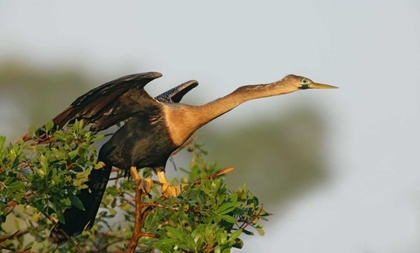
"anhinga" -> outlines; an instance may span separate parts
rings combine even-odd
[[[152,79],[161,76],[157,73],[149,74],[145,80],[136,80],[144,84],[137,87],[138,95],[131,97],[120,91],[116,94],[109,92],[108,85],[112,85],[124,80],[131,80],[138,78],[141,74],[127,76],[103,85],[89,92],[73,102],[87,109],[80,114],[86,114],[93,118],[94,129],[101,129],[112,125],[111,122],[120,121],[126,117],[130,117],[121,128],[116,131],[110,139],[101,147],[98,158],[106,164],[105,168],[98,170],[105,174],[114,166],[121,169],[128,170],[133,166],[139,169],[146,167],[154,168],[159,180],[171,194],[178,192],[169,186],[165,176],[165,165],[171,153],[184,144],[195,131],[209,122],[247,101],[254,99],[285,94],[304,89],[332,89],[337,87],[324,84],[316,83],[309,79],[301,76],[289,75],[278,81],[266,84],[250,85],[240,87],[228,95],[203,105],[197,106],[178,103],[171,103],[161,102],[151,97],[143,88]],[[81,233],[85,226],[91,227],[100,204],[95,204],[95,208],[86,205],[84,212],[74,207],[65,211],[64,215],[67,222],[72,224],[73,230],[66,230],[63,224],[58,225],[70,236]],[[93,201],[100,203],[109,176],[108,174],[100,179],[90,179],[88,186],[99,189],[100,194],[85,195],[87,199],[81,199],[83,204]],[[133,103],[121,110],[115,110],[112,102],[116,99],[125,101],[124,97],[129,97]],[[73,209],[79,210],[81,215],[69,217],[65,215]],[[51,240],[60,243],[54,235],[57,230],[52,232]],[[105,98],[102,91],[107,91]],[[97,97],[102,100],[97,102]],[[67,117],[64,112],[63,117]]]

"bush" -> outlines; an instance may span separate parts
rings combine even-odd
[[[230,252],[230,248],[242,248],[243,242],[240,238],[241,234],[254,235],[248,227],[253,227],[260,235],[264,234],[263,225],[258,223],[261,219],[265,220],[269,214],[264,211],[257,198],[243,186],[235,191],[229,191],[223,176],[213,177],[220,170],[217,165],[207,165],[204,160],[206,153],[198,143],[189,144],[188,151],[192,153],[192,160],[189,169],[180,169],[186,174],[178,179],[174,179],[172,183],[186,183],[181,194],[177,197],[165,198],[160,195],[160,188],[154,185],[150,194],[140,194],[136,200],[136,181],[123,179],[124,171],[118,171],[108,185],[95,224],[91,230],[83,232],[80,236],[73,238],[73,243],[68,243],[60,249],[47,241],[50,231],[57,220],[64,222],[63,211],[73,205],[80,208],[84,208],[76,194],[85,187],[91,169],[101,169],[103,164],[96,160],[97,148],[92,144],[104,137],[85,130],[82,122],[77,122],[65,130],[53,131],[53,124],[49,121],[41,131],[33,131],[34,142],[30,144],[20,141],[15,144],[6,145],[6,138],[0,135],[0,249],[47,252],[126,252],[129,241],[136,233],[134,227],[135,219],[140,225],[141,231],[137,231],[138,241],[136,252],[153,252],[158,249],[162,252]],[[151,177],[151,169],[142,169],[142,177]],[[42,132],[48,136],[47,140],[41,138],[37,132]],[[33,239],[24,238],[28,233]]]

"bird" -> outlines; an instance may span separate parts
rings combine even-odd
[[[255,99],[286,94],[301,90],[312,89],[334,89],[339,87],[314,82],[308,78],[296,75],[287,75],[282,79],[271,83],[241,86],[227,95],[202,105],[191,105],[180,103],[173,103],[161,102],[151,97],[144,89],[145,83],[142,87],[138,87],[140,95],[133,98],[137,102],[133,107],[137,113],[123,112],[132,116],[112,136],[100,149],[98,157],[106,164],[98,173],[107,174],[112,166],[128,171],[132,167],[139,169],[147,167],[152,168],[157,175],[159,181],[170,196],[179,193],[178,188],[169,185],[165,173],[165,165],[171,154],[185,143],[196,130],[245,102]],[[93,117],[93,122],[97,129],[110,124],[107,117],[121,119],[118,110],[113,110],[113,106],[106,104],[106,99],[101,103],[96,102],[94,98],[100,97],[95,94],[101,90],[108,90],[107,85],[103,85],[80,97],[74,102],[85,102],[86,106],[100,112],[101,117]],[[67,219],[66,215],[73,207],[65,211],[65,220],[72,223],[77,222],[79,227],[71,231],[64,231],[70,236],[81,233],[85,227],[89,229],[94,221],[99,203],[93,208],[85,206],[85,211],[81,213],[83,222]],[[101,194],[90,194],[85,199],[81,199],[82,203],[93,201],[100,203],[109,175],[104,175],[100,178],[90,178],[88,185],[96,189]],[[131,80],[140,74],[123,77],[123,80]],[[112,95],[115,100],[124,92],[117,95]],[[97,115],[94,110],[88,115]],[[108,85],[113,85],[113,81]]]
[[[128,109],[136,110],[135,102],[140,102],[132,99],[141,96],[142,90],[137,87],[143,86],[152,79],[162,76],[159,72],[147,72],[123,77],[104,84],[92,90],[76,99],[70,106],[52,119],[56,129],[62,128],[64,125],[73,123],[77,120],[84,120],[85,125],[91,124],[90,130],[96,132],[106,129],[120,122],[120,119],[125,120],[132,114]],[[67,241],[67,237],[60,231],[64,231],[69,235],[76,235],[81,233],[84,228],[90,229],[93,225],[105,189],[111,173],[112,163],[108,163],[110,164],[99,170],[92,170],[89,176],[89,180],[87,184],[89,190],[84,189],[77,195],[85,208],[85,212],[73,206],[64,212],[66,224],[58,223],[52,231],[49,240],[59,245],[64,245]],[[179,85],[155,97],[155,100],[164,103],[176,103],[180,102],[184,95],[194,88],[198,86],[198,82],[194,80],[190,80]],[[94,111],[87,108],[93,108],[108,98],[106,108],[100,107],[95,107],[101,109]],[[111,113],[125,112],[126,117],[119,115],[111,120],[107,118]],[[111,92],[118,89],[119,96]],[[99,156],[97,160],[105,160]],[[108,99],[111,95],[112,99]]]

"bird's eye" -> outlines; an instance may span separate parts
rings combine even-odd
[[[304,84],[305,85],[310,83],[310,82],[307,78],[303,78],[302,80],[302,84]]]

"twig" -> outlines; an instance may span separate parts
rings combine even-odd
[[[136,249],[138,242],[141,237],[142,233],[141,234],[142,224],[143,226],[141,217],[142,213],[142,202],[141,198],[143,194],[140,184],[141,184],[141,179],[137,171],[136,166],[135,168],[134,166],[130,168],[130,172],[134,179],[136,184],[135,199],[135,201],[136,205],[134,226],[133,235],[129,243],[129,245],[127,251],[129,253],[134,253]]]
[[[202,181],[203,180],[216,178],[217,177],[233,171],[234,169],[234,167],[230,167],[226,168],[214,173],[211,175],[206,176],[204,179],[200,179],[196,180],[191,183],[187,183],[183,184],[184,186],[190,184],[192,185],[201,183]],[[153,180],[153,183],[162,186],[163,184],[161,182]]]
[[[0,246],[0,252],[2,252],[2,249],[8,250],[12,252],[21,253],[37,253],[32,251],[20,250],[14,249],[4,246]]]
[[[205,179],[212,179],[225,174],[230,172],[234,170],[234,167],[230,167],[223,169],[211,175],[205,177]],[[199,179],[195,181],[192,183],[195,184],[201,183],[202,179]]]
[[[29,229],[24,229],[26,230],[18,230],[14,233],[10,235],[1,236],[0,238],[0,252],[2,252],[1,250],[4,249],[9,250],[13,252],[28,253],[35,253],[33,252],[32,252],[24,250],[19,250],[10,248],[5,246],[1,246],[1,243],[8,239],[12,238],[13,237],[19,237],[24,235],[28,233],[29,233]],[[37,229],[38,227],[34,228]]]
[[[242,225],[241,225],[240,229],[244,229],[249,225],[255,221],[260,215],[263,209],[263,204],[261,204],[261,207],[258,213],[248,222]]]
[[[158,236],[154,234],[150,233],[142,233],[143,224],[145,219],[150,213],[153,207],[158,204],[152,203],[142,203],[142,196],[145,194],[149,194],[142,188],[142,181],[135,166],[130,168],[130,172],[136,184],[135,197],[135,219],[134,224],[133,235],[129,243],[127,251],[129,253],[134,253],[137,247],[139,240],[143,237],[158,238]],[[143,207],[147,207],[145,211],[143,211]]]
[[[7,216],[11,213],[12,213],[16,206],[17,206],[16,202],[12,201],[10,201],[6,204],[10,207],[10,211],[9,209],[5,216]]]
[[[116,176],[109,179],[110,180],[116,180],[121,178],[125,178],[125,175],[119,175],[121,176]]]
[[[121,242],[123,240],[117,239],[119,240],[116,240],[112,242],[108,243],[103,246],[98,248],[97,246],[96,250],[99,252],[102,252],[110,246],[117,243]],[[126,238],[122,239],[125,240],[125,239]]]
[[[18,140],[15,144],[16,144],[21,140],[23,140],[23,142],[26,142],[32,139],[31,134],[31,132],[29,132],[27,133]]]
[[[49,221],[53,223],[54,226],[58,225],[56,224],[58,223],[47,214],[43,211],[41,209],[40,211]]]
[[[4,241],[17,235],[20,231],[21,230],[18,230],[14,233],[9,235],[1,236],[0,237],[0,244]]]

